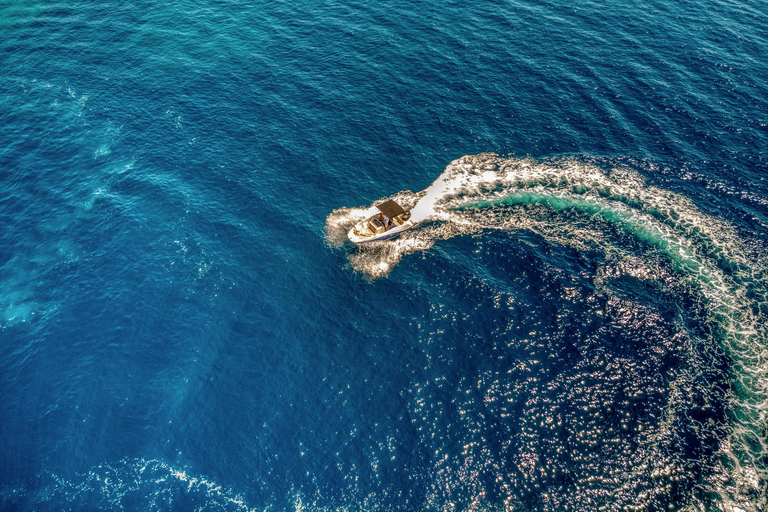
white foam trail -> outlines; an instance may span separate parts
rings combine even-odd
[[[446,196],[449,186],[448,177],[445,172],[425,191],[426,193],[413,208],[411,211],[413,223],[417,223],[438,215],[435,206],[440,198]]]
[[[40,491],[28,496],[24,489],[10,491],[28,500],[32,509],[50,509],[50,503],[61,503],[66,510],[74,507],[80,509],[86,504],[109,510],[157,510],[178,509],[180,505],[186,510],[214,510],[248,512],[265,509],[250,507],[241,495],[201,475],[195,475],[185,468],[175,467],[163,461],[138,458],[95,466],[86,473],[78,475],[72,480],[47,472],[38,477],[44,485]],[[196,504],[192,509],[191,502]]]
[[[616,167],[605,169],[583,159],[565,158],[543,161],[527,158],[502,158],[491,153],[463,157],[452,162],[430,187],[418,194],[403,192],[394,197],[412,205],[412,217],[418,225],[395,241],[352,250],[349,255],[350,266],[372,278],[385,277],[404,255],[432,247],[436,241],[483,230],[533,230],[551,242],[581,249],[601,247],[607,251],[616,250],[606,244],[598,226],[551,221],[534,213],[542,208],[551,212],[577,212],[614,225],[666,254],[673,267],[689,279],[708,301],[714,317],[722,329],[722,343],[731,360],[736,392],[730,405],[734,421],[731,434],[721,448],[721,473],[710,478],[711,491],[721,495],[723,508],[757,510],[752,502],[757,495],[764,501],[768,473],[760,461],[768,454],[765,427],[768,422],[768,318],[768,292],[764,278],[767,269],[763,257],[748,250],[731,225],[701,213],[689,199],[669,191],[645,185],[642,176],[628,168]],[[326,223],[326,233],[332,246],[342,246],[345,239],[331,228],[349,229],[358,210],[340,209],[330,214]]]

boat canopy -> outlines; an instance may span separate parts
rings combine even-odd
[[[376,208],[389,218],[393,218],[405,213],[404,209],[397,203],[393,200],[389,200],[375,206]]]

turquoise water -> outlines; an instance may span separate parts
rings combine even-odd
[[[763,510],[766,504],[766,473],[768,156],[768,8],[759,2],[480,3],[204,2],[0,2],[0,510],[412,510],[416,511]],[[412,209],[417,226],[396,240],[359,249],[346,241],[346,232],[372,205],[388,197]]]

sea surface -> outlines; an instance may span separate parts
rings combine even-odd
[[[768,506],[768,4],[762,0],[646,0],[324,1],[0,0],[0,510],[5,511],[658,511],[762,511]],[[379,202],[392,197],[411,210],[417,226],[396,240],[357,248],[345,233]]]

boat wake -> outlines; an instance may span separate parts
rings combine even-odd
[[[64,503],[78,509],[97,510],[158,510],[181,509],[193,511],[214,510],[238,512],[247,512],[257,509],[249,507],[242,496],[203,476],[191,474],[188,469],[173,466],[163,460],[127,459],[112,463],[104,463],[90,469],[87,473],[76,475],[71,479],[46,471],[37,476],[40,487],[31,492],[23,487],[13,489],[1,488],[4,500],[0,502],[15,510],[60,510],[59,505]]]
[[[542,160],[530,158],[507,158],[488,153],[466,156],[453,161],[430,187],[418,193],[403,191],[391,197],[410,210],[416,226],[396,240],[348,250],[349,266],[371,279],[387,276],[406,254],[429,250],[438,242],[462,235],[501,230],[512,235],[521,231],[536,233],[550,244],[569,247],[581,253],[600,253],[605,264],[592,279],[598,289],[606,275],[624,275],[652,282],[654,264],[619,244],[615,232],[652,252],[674,272],[675,279],[694,290],[705,305],[717,339],[728,361],[732,390],[726,391],[730,424],[728,436],[722,440],[706,484],[700,484],[725,507],[756,510],[765,503],[767,473],[763,462],[768,454],[766,411],[768,404],[768,293],[765,281],[765,259],[739,237],[735,229],[725,221],[703,214],[687,197],[648,185],[640,174],[624,165],[614,165],[575,156]],[[330,246],[347,251],[346,231],[371,210],[363,208],[343,208],[333,211],[326,220],[326,240]]]

